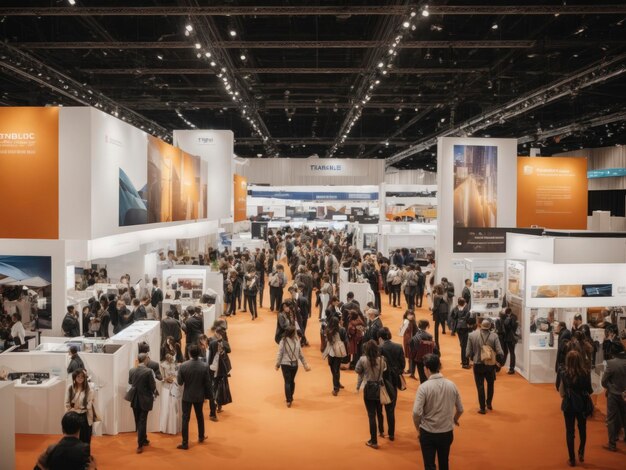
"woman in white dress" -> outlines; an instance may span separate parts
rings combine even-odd
[[[175,361],[174,355],[166,354],[164,359],[160,365],[163,379],[163,383],[161,393],[161,401],[159,430],[161,433],[172,434],[176,434],[180,433],[182,428],[181,415],[181,390],[176,381],[178,369],[178,365]]]

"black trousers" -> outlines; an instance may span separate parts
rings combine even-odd
[[[478,394],[479,404],[481,410],[485,410],[486,405],[491,405],[494,394],[495,372],[495,366],[489,366],[482,364],[475,364],[473,369],[475,381]],[[485,398],[485,386],[484,388],[485,380],[487,383],[487,394]]]
[[[378,311],[382,313],[382,307],[380,291],[376,288],[377,289],[373,289],[373,291],[375,299],[375,307]]]
[[[412,310],[415,308],[415,291],[411,289],[412,290],[406,291],[405,289],[405,297],[407,304],[407,309]]]
[[[263,303],[264,285],[265,285],[264,281],[259,281],[258,286],[259,308],[263,308]]]
[[[256,293],[252,294],[247,294],[246,297],[248,306],[250,310],[251,316],[253,318],[257,318],[258,316],[256,301]]]
[[[422,307],[423,301],[424,290],[423,288],[421,289],[418,288],[418,290],[416,296],[416,307]]]
[[[376,420],[378,420],[378,429],[382,435],[384,431],[384,426],[381,401],[377,400],[369,400],[364,397],[364,401],[368,416],[369,423],[370,439],[371,442],[377,444],[377,429]]]
[[[461,353],[461,361],[462,365],[469,365],[469,359],[466,355],[466,351],[468,340],[469,332],[467,328],[461,328],[457,330],[458,338],[460,343]]]
[[[515,350],[516,342],[509,342],[505,341],[501,343],[504,354],[503,364],[505,364],[508,356],[510,355],[510,359],[509,370],[515,370],[516,360]]]
[[[303,315],[301,319],[300,329],[301,331],[301,344],[303,345],[308,344],[308,340],[306,338],[306,330],[308,322],[308,317],[307,315]]]
[[[424,370],[424,366],[423,362],[416,362],[415,365],[418,371],[419,379],[420,379],[420,383],[424,383],[428,380]]]
[[[395,410],[397,399],[394,399],[390,404],[384,405],[386,417],[387,417],[388,434],[391,438],[395,436]],[[381,430],[381,434],[383,433]]]
[[[204,428],[203,402],[191,402],[183,400],[182,403],[182,443],[186,445],[189,439],[189,424],[192,406],[195,412],[198,428],[199,439],[205,437]]]
[[[441,433],[431,433],[421,428],[419,438],[425,470],[448,470],[449,466],[448,462],[450,449],[453,439],[453,431]],[[435,464],[435,457],[437,457],[438,467]]]
[[[215,398],[215,395],[213,391],[213,386],[212,382],[210,386],[211,392],[207,394],[209,395],[207,399],[209,403],[210,415],[210,417],[216,417],[217,415],[217,406]],[[216,379],[211,379],[214,380]]]
[[[278,311],[282,302],[283,293],[283,289],[279,287],[270,286],[270,311]]]
[[[78,415],[81,417],[81,424],[79,438],[81,442],[85,443],[90,446],[92,434],[92,426],[88,422],[87,413],[82,413]]]
[[[400,307],[401,305],[401,297],[400,293],[401,289],[401,284],[395,285],[391,284],[390,290],[391,290],[392,301],[392,305],[395,307]]]
[[[295,390],[295,378],[298,371],[298,364],[294,365],[281,365],[281,369],[284,380],[284,388],[286,400],[289,403],[293,401],[293,397]]]
[[[135,421],[138,441],[138,447],[142,447],[147,441],[147,419],[149,411],[147,410],[143,410],[138,407],[132,407]]]
[[[414,376],[416,368],[416,364],[413,359],[409,358],[409,374],[413,376]]]
[[[566,440],[568,449],[569,459],[570,461],[575,462],[575,452],[574,448],[575,432],[575,423],[577,423],[578,427],[580,442],[578,453],[580,454],[584,454],[586,439],[586,418],[583,413],[571,413],[563,412],[564,416],[566,431]]]
[[[339,391],[340,387],[340,374],[341,358],[336,357],[328,356],[328,363],[331,371],[333,383],[333,391]]]
[[[607,415],[608,437],[610,446],[616,446],[620,430],[624,428],[626,431],[626,403],[620,394],[609,393],[607,397]]]
[[[445,321],[439,321],[439,320],[435,315],[434,324],[435,324],[434,329],[434,336],[436,344],[439,345],[439,326],[441,326],[442,332],[444,335],[445,333],[445,328],[446,324]]]

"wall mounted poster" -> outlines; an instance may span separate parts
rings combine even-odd
[[[454,248],[455,252],[464,251],[459,248],[460,244],[458,239],[457,229],[477,229],[492,228],[497,226],[497,166],[498,146],[470,145],[454,145],[453,149],[454,163],[453,205]]]
[[[59,181],[58,177],[59,159],[59,109],[55,107],[0,107],[0,202],[0,238],[41,239],[59,239]]]
[[[247,220],[247,179],[241,175],[235,174],[233,175],[234,183],[234,222],[239,222]]]
[[[555,229],[570,229],[587,230],[588,187],[587,176],[587,159],[574,157],[570,158],[560,157],[539,158],[535,157],[519,157],[517,161],[518,194],[517,201],[517,227],[530,227],[534,225],[541,227]]]
[[[147,183],[142,187],[137,189],[123,168],[119,168],[119,226],[125,226],[152,223],[193,220],[204,217],[207,210],[206,165],[199,157],[193,156],[155,137],[148,136],[146,163],[147,167]]]
[[[29,331],[52,328],[52,306],[51,297],[52,293],[51,276],[52,260],[47,256],[0,256],[0,310],[7,314],[19,313],[25,329]]]

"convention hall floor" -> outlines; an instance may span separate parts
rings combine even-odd
[[[276,322],[274,314],[263,308],[254,323],[248,314],[239,313],[228,321],[233,369],[230,383],[234,402],[225,407],[218,423],[207,421],[208,441],[197,445],[195,419],[192,415],[189,451],[176,450],[181,437],[149,433],[151,444],[140,456],[135,453],[136,437],[134,433],[93,438],[92,449],[100,469],[139,468],[151,469],[198,468],[199,463],[222,469],[349,469],[362,467],[392,469],[424,468],[410,412],[418,383],[409,379],[407,391],[400,392],[396,412],[397,426],[395,443],[379,438],[380,449],[374,450],[364,446],[368,436],[367,416],[361,395],[355,392],[356,376],[353,372],[342,372],[342,382],[345,387],[336,398],[331,395],[332,385],[330,372],[319,351],[318,321],[315,314],[308,327],[308,336],[312,346],[304,350],[313,370],[307,374],[301,367],[296,378],[297,387],[293,407],[289,410],[284,402],[282,374],[274,370],[276,346],[273,340]],[[497,379],[493,411],[484,416],[477,414],[477,401],[472,372],[461,368],[458,339],[445,334],[442,338],[444,375],[455,382],[460,390],[465,410],[460,427],[456,429],[451,454],[451,468],[550,470],[566,468],[567,455],[560,399],[552,384],[532,385],[518,375],[509,376],[501,372]],[[598,410],[588,425],[586,461],[581,468],[609,470],[624,469],[626,446],[620,442],[617,454],[601,449],[607,441],[605,422],[605,399],[598,397]],[[32,469],[38,455],[48,445],[56,441],[58,436],[17,435],[17,469]],[[384,306],[382,321],[396,336],[401,321],[403,310]],[[418,318],[430,318],[428,310],[420,310]]]

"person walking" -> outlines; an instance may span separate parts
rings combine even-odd
[[[391,296],[391,302],[394,308],[395,307],[401,308],[401,296],[400,294],[402,282],[402,272],[397,265],[391,265],[391,266],[387,275],[387,281]]]
[[[432,310],[435,327],[435,341],[439,346],[439,326],[441,326],[442,332],[445,336],[445,329],[447,321],[449,306],[448,308],[447,298],[443,286],[437,285],[434,289]]]
[[[564,416],[566,431],[566,439],[569,457],[568,464],[574,468],[576,464],[574,445],[575,433],[575,424],[577,423],[579,433],[580,443],[578,450],[578,456],[580,463],[584,462],[584,456],[586,440],[586,420],[593,410],[593,405],[590,396],[593,391],[589,372],[586,368],[584,358],[576,349],[566,353],[564,366],[559,369],[560,380],[559,390],[562,400],[561,408]]]
[[[181,431],[180,418],[180,411],[181,407],[180,396],[180,388],[176,382],[178,369],[179,366],[176,360],[174,351],[165,352],[164,358],[160,364],[163,381],[160,397],[161,401],[160,405],[159,426],[159,432],[174,435]]]
[[[626,430],[626,352],[623,351],[616,354],[613,359],[608,360],[606,366],[605,371],[602,377],[602,385],[606,390],[607,402],[608,445],[604,448],[613,452],[617,451],[617,443],[621,429]]]
[[[78,354],[78,350],[77,346],[73,345],[69,347],[69,352],[70,360],[67,369],[67,374],[72,374],[77,370],[86,370],[85,366],[82,360]]]
[[[201,443],[206,439],[204,425],[203,405],[206,394],[210,386],[209,370],[206,363],[199,360],[199,355],[200,351],[197,344],[192,344],[189,348],[190,359],[182,364],[178,370],[177,379],[178,386],[184,386],[182,400],[182,443],[177,446],[178,449],[187,450],[189,439],[189,424],[192,406],[195,412],[198,428],[198,442]]]
[[[394,441],[395,437],[395,409],[397,401],[397,391],[402,389],[402,374],[404,371],[406,363],[402,346],[391,341],[392,334],[388,328],[385,327],[380,330],[379,341],[381,342],[380,349],[382,355],[386,360],[387,368],[383,374],[383,379],[392,385],[392,389],[388,391],[391,401],[390,403],[384,405],[388,428],[388,436],[390,441]]]
[[[226,331],[223,327],[219,326],[215,328],[214,335],[209,341],[209,368],[212,381],[212,391],[216,408],[216,412],[221,412],[223,406],[232,402],[232,398],[228,379],[232,368],[229,356],[231,350]],[[210,411],[213,416],[213,410]]]
[[[415,307],[418,308],[422,308],[423,303],[423,299],[425,291],[426,275],[422,271],[421,266],[417,265],[416,268],[416,272],[418,279]]]
[[[505,317],[503,321],[504,331],[504,343],[503,348],[504,352],[503,367],[506,362],[507,356],[510,358],[509,363],[509,369],[507,373],[511,375],[515,374],[516,358],[516,354],[515,350],[517,342],[517,338],[516,334],[518,326],[517,317],[508,306],[505,310]]]
[[[273,312],[276,310],[279,310],[282,304],[283,293],[283,289],[286,284],[286,278],[284,272],[284,267],[280,264],[276,264],[275,271],[270,274],[268,281],[270,288],[270,311]]]
[[[355,371],[358,375],[357,386],[357,392],[362,391],[369,422],[370,439],[366,442],[366,446],[376,449],[378,448],[377,435],[377,428],[376,421],[378,421],[378,430],[381,437],[384,437],[384,427],[382,411],[382,405],[380,399],[380,387],[384,387],[383,374],[387,367],[385,359],[381,354],[378,345],[373,339],[364,344],[363,351],[363,355],[357,363]]]
[[[486,414],[486,408],[492,410],[496,369],[497,364],[500,363],[503,356],[503,352],[497,335],[490,331],[492,324],[490,320],[484,319],[481,324],[480,328],[470,334],[468,340],[466,354],[474,363],[473,372],[478,395],[480,409],[477,413]],[[487,383],[487,394],[485,397],[485,380]]]
[[[410,310],[414,310],[415,306],[415,300],[417,292],[418,280],[418,276],[414,269],[413,265],[409,265],[405,268],[407,269],[404,279],[405,283],[404,290],[405,297],[407,304],[407,308]]]
[[[346,330],[340,324],[338,317],[332,316],[329,320],[327,326],[324,331],[324,335],[326,339],[326,346],[322,354],[323,359],[327,359],[331,371],[333,383],[333,396],[337,396],[340,389],[345,388],[340,382],[340,369],[342,358],[347,356],[345,344],[347,337]]]
[[[295,326],[288,326],[280,342],[276,360],[275,369],[277,370],[281,369],[284,380],[284,387],[287,407],[291,407],[295,390],[295,379],[298,369],[298,361],[300,361],[307,372],[311,370],[302,352],[300,341],[298,340]]]
[[[148,413],[152,410],[154,398],[156,390],[156,383],[153,371],[147,367],[149,356],[144,353],[138,354],[138,366],[133,368],[129,372],[129,383],[131,387],[126,396],[126,400],[130,402],[133,411],[137,433],[138,441],[137,453],[143,453],[143,447],[149,445],[149,441],[147,438],[147,423]]]
[[[410,350],[410,342],[412,337],[417,333],[418,329],[414,311],[410,310],[406,310],[403,319],[403,323],[400,330],[400,335],[403,339],[403,347],[405,358],[409,360],[409,366],[408,373],[411,378],[415,379],[415,362],[413,361],[413,357]]]
[[[435,458],[437,458],[438,470],[449,470],[448,462],[450,449],[453,439],[453,430],[455,425],[459,427],[459,420],[464,411],[459,391],[453,382],[444,378],[440,372],[441,364],[439,357],[434,354],[424,356],[425,373],[429,379],[419,387],[416,396],[413,409],[413,421],[419,434],[419,438],[425,470],[436,470]]]
[[[253,270],[246,275],[245,279],[244,290],[244,294],[246,297],[252,320],[254,320],[258,317],[257,306],[258,281],[256,273]]]
[[[349,318],[347,330],[348,342],[348,346],[347,351],[351,358],[349,369],[354,370],[356,364],[361,356],[362,344],[365,327],[365,323],[362,317],[357,310],[351,309],[349,312]]]
[[[457,302],[457,306],[452,310],[451,315],[455,331],[457,333],[460,345],[461,355],[461,364],[463,369],[470,369],[469,360],[466,354],[466,351],[469,334],[469,329],[468,320],[470,313],[464,298],[460,297]]]
[[[429,354],[435,354],[440,355],[439,349],[436,342],[433,340],[433,336],[428,331],[430,324],[427,320],[423,319],[418,322],[418,329],[411,339],[409,344],[410,354],[413,361],[418,372],[419,378],[421,384],[425,383],[428,379],[425,373],[424,362],[424,357]],[[411,374],[412,379],[416,377]]]
[[[74,412],[78,414],[81,420],[79,439],[90,447],[93,423],[95,418],[94,413],[94,392],[90,389],[84,369],[76,369],[72,374],[72,383],[67,387],[65,398],[65,408],[66,412]]]

